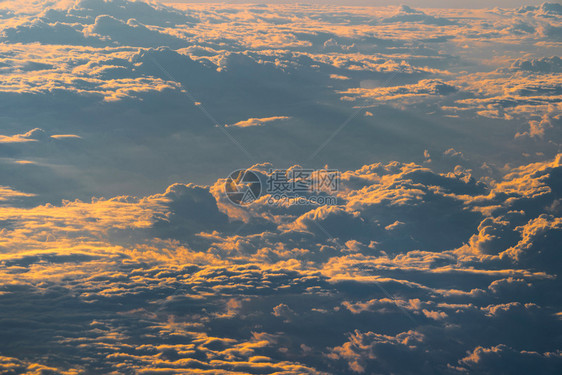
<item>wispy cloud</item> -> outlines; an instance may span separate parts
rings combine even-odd
[[[240,121],[230,125],[225,125],[228,127],[239,127],[243,128],[247,127],[260,126],[264,125],[268,123],[281,121],[290,119],[290,117],[284,116],[272,116],[274,117],[258,118],[251,118],[246,120]]]

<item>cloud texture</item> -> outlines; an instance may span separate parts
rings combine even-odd
[[[560,277],[562,226],[561,7],[554,3],[511,9],[466,10],[289,5],[166,5],[129,0],[0,1],[0,289],[0,372],[10,374],[204,374],[375,374],[556,373],[562,366]],[[225,195],[225,179],[232,170],[249,167],[264,181],[278,168],[322,168],[327,165],[342,172],[335,205],[271,205],[267,192],[249,206],[234,206]]]

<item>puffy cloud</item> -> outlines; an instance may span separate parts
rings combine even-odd
[[[447,19],[425,14],[424,12],[410,7],[405,5],[401,5],[397,10],[395,15],[392,16],[383,20],[383,22],[393,23],[396,22],[420,22],[425,24],[441,26],[448,25],[453,25],[457,23],[453,20]]]
[[[280,317],[289,318],[292,314],[293,316],[294,312],[288,305],[284,304],[279,304],[273,308],[273,312],[272,314],[277,317]]]
[[[483,347],[478,347],[466,357],[459,361],[461,368],[471,371],[479,371],[484,373],[507,372],[517,374],[523,374],[529,371],[548,373],[554,371],[562,362],[562,355],[558,352],[551,352],[541,353],[523,350],[519,351],[502,344],[496,346],[487,348]]]
[[[513,64],[512,67],[523,70],[535,72],[548,73],[558,73],[562,72],[562,60],[557,55],[552,57],[546,57],[535,59],[528,60],[520,59],[516,60]]]
[[[402,332],[395,336],[383,335],[370,332],[363,333],[356,331],[349,336],[349,341],[341,346],[333,348],[329,356],[335,359],[345,359],[348,363],[350,369],[354,372],[361,373],[385,370],[395,372],[410,372],[417,368],[417,371],[424,371],[423,365],[420,370],[421,360],[420,353],[417,354],[417,358],[412,358],[417,348],[424,340],[424,335],[414,331]],[[402,356],[404,360],[399,363],[393,359]]]
[[[120,45],[150,47],[151,46],[167,46],[179,48],[188,46],[187,42],[178,38],[150,29],[143,25],[133,18],[129,19],[125,22],[117,19],[109,15],[101,15],[95,18],[94,24],[84,30],[85,34],[89,36],[94,36],[99,35],[102,40],[108,39],[112,42]]]
[[[448,95],[458,91],[455,87],[439,80],[423,80],[415,84],[395,87],[387,87],[372,89],[351,89],[343,93],[345,94],[350,95],[356,95],[360,98],[372,99],[378,102],[397,101],[407,101],[410,99],[432,95]],[[349,97],[354,99],[354,96]]]
[[[61,44],[78,45],[88,43],[101,44],[94,40],[88,40],[79,30],[68,24],[57,22],[51,24],[40,19],[36,19],[19,25],[15,27],[8,27],[3,30],[4,40],[14,43],[31,43],[36,42],[44,44]]]
[[[155,202],[165,205],[168,209],[166,213],[162,215],[156,215],[153,229],[156,236],[164,237],[181,238],[199,231],[211,231],[215,229],[221,230],[228,222],[228,217],[223,213],[219,211],[215,198],[211,194],[206,188],[192,185],[176,184],[169,187],[163,195],[159,196],[153,196],[151,199]]]

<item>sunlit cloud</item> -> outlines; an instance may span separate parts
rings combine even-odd
[[[237,122],[231,125],[227,125],[227,127],[238,127],[245,128],[243,127],[261,126],[271,122],[277,122],[283,120],[287,120],[291,117],[283,116],[273,116],[275,117],[257,118],[251,118],[247,120]]]

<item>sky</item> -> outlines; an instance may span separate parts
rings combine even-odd
[[[0,374],[555,374],[562,370],[562,303],[560,278],[562,229],[562,7],[559,3],[471,2],[472,9],[461,9],[456,2],[373,3],[360,7],[350,3],[304,4],[167,3],[123,0],[0,1]]]

